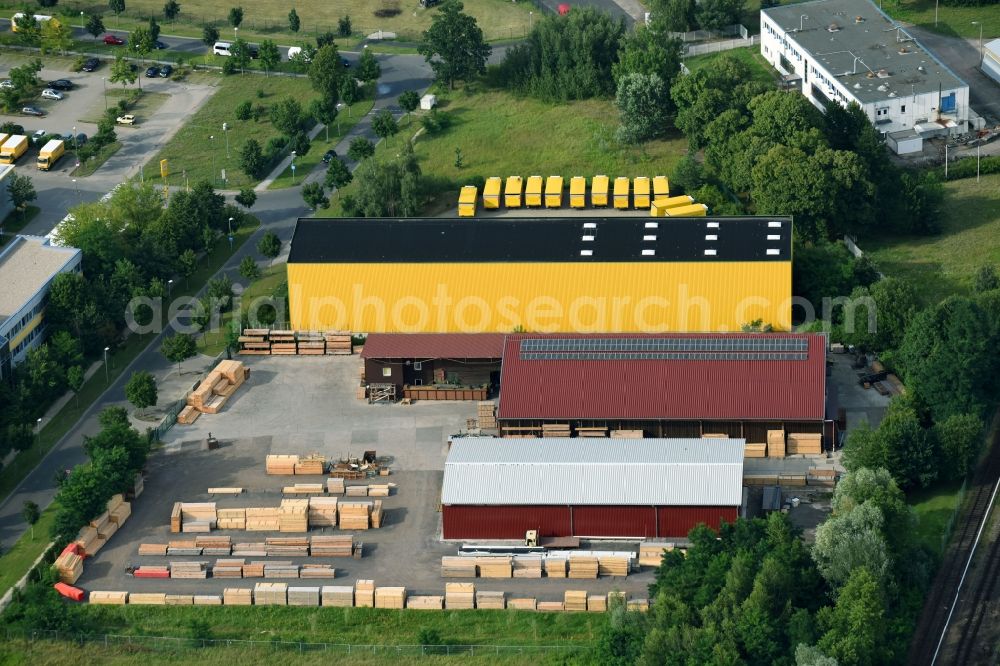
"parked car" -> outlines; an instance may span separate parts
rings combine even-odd
[[[170,77],[173,71],[173,67],[170,64],[164,65],[160,68],[159,76],[162,78],[166,78]]]
[[[131,114],[125,114],[127,115],[120,116],[116,118],[116,123],[124,125],[134,125],[136,121],[135,115]]]
[[[81,68],[82,71],[87,72],[92,72],[96,70],[100,65],[99,59],[95,58],[88,58],[84,63]]]
[[[87,143],[89,137],[84,133],[78,133],[75,138],[74,143],[77,146],[81,146]]]
[[[0,88],[9,89],[13,89],[14,87],[13,81],[8,79],[6,80],[0,81]]]
[[[45,130],[41,129],[33,132],[30,139],[32,145],[39,144],[49,133]]]
[[[63,91],[69,91],[74,89],[75,85],[70,81],[66,79],[59,79],[57,80],[51,81],[47,84],[49,88],[56,90]]]
[[[157,39],[154,43],[154,49],[158,50],[162,50],[170,48],[167,44]]]
[[[22,114],[27,115],[38,117],[42,117],[46,115],[44,111],[36,107],[32,106],[26,106],[22,108]]]
[[[145,77],[149,78],[160,77],[160,71],[159,67],[155,66],[151,66],[145,70]]]
[[[106,34],[103,39],[104,44],[109,45],[116,46],[125,45],[125,40],[112,34]]]
[[[48,99],[59,100],[63,100],[63,93],[59,92],[56,90],[49,88],[45,88],[41,93],[41,97]]]
[[[338,157],[334,149],[329,150],[323,155],[322,160],[325,163],[330,163],[333,159]]]
[[[71,132],[63,134],[60,138],[70,147],[75,147],[80,146],[86,143],[88,139],[87,135],[82,133],[74,134]]]
[[[350,68],[351,64],[349,60],[345,58],[341,57],[341,62],[342,66],[346,68]]]

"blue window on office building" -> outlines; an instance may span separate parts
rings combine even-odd
[[[941,98],[940,105],[940,110],[943,112],[954,112],[956,108],[956,94],[953,92],[948,95]]]

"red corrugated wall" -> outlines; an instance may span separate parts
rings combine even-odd
[[[527,530],[538,530],[540,536],[566,536],[570,534],[570,515],[568,506],[454,506],[446,505],[442,507],[443,519],[443,535],[445,539],[523,539]]]
[[[661,507],[657,509],[659,520],[659,536],[664,538],[675,537],[686,537],[689,531],[699,523],[704,523],[712,529],[718,530],[720,521],[734,522],[738,516],[738,507],[712,507],[681,506],[677,507]]]
[[[572,515],[573,519],[573,535],[582,537],[595,536],[628,537],[641,537],[652,538],[656,537],[656,507],[628,506],[574,506]]]

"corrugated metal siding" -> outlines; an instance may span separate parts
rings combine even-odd
[[[676,360],[610,361],[520,360],[520,340],[539,336],[510,335],[505,344],[498,415],[503,420],[534,419],[775,420],[823,420],[825,413],[826,378],[825,371],[825,338],[820,335],[805,335],[809,342],[808,361],[680,361]],[[626,336],[621,337],[686,337],[679,335],[657,336]],[[609,337],[568,335],[564,337]],[[747,337],[739,334],[721,337]]]
[[[444,505],[442,509],[443,535],[444,539],[523,539],[527,530],[538,530],[540,536],[570,536],[570,511],[568,506],[460,506]]]
[[[502,355],[505,335],[489,333],[483,334],[419,334],[395,334],[373,333],[367,336],[362,354],[362,358],[402,358],[406,359],[439,358],[458,358],[499,359]]]
[[[572,512],[574,536],[589,537],[633,537],[656,538],[656,508],[636,506],[574,506]]]
[[[717,531],[721,521],[729,523],[734,522],[738,516],[739,507],[717,506],[671,506],[657,508],[660,538],[675,538],[686,537],[689,531],[700,522]]]

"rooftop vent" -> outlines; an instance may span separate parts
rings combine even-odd
[[[898,49],[898,54],[907,54],[911,51],[905,46],[902,47]]]
[[[837,32],[840,30],[840,26],[835,23],[831,23],[827,28],[828,32],[832,33]]]
[[[861,89],[861,84],[859,83],[855,83],[853,86],[854,89]]]
[[[870,78],[875,78],[875,73],[870,71],[866,74],[866,75],[867,78],[872,79]]]
[[[877,74],[878,78],[889,78],[890,74],[888,70],[884,68],[878,70]]]
[[[854,20],[856,24],[862,23],[865,21],[864,17],[860,16],[855,16]]]
[[[881,92],[884,92],[889,89],[887,87],[885,84],[880,84],[877,89]]]

